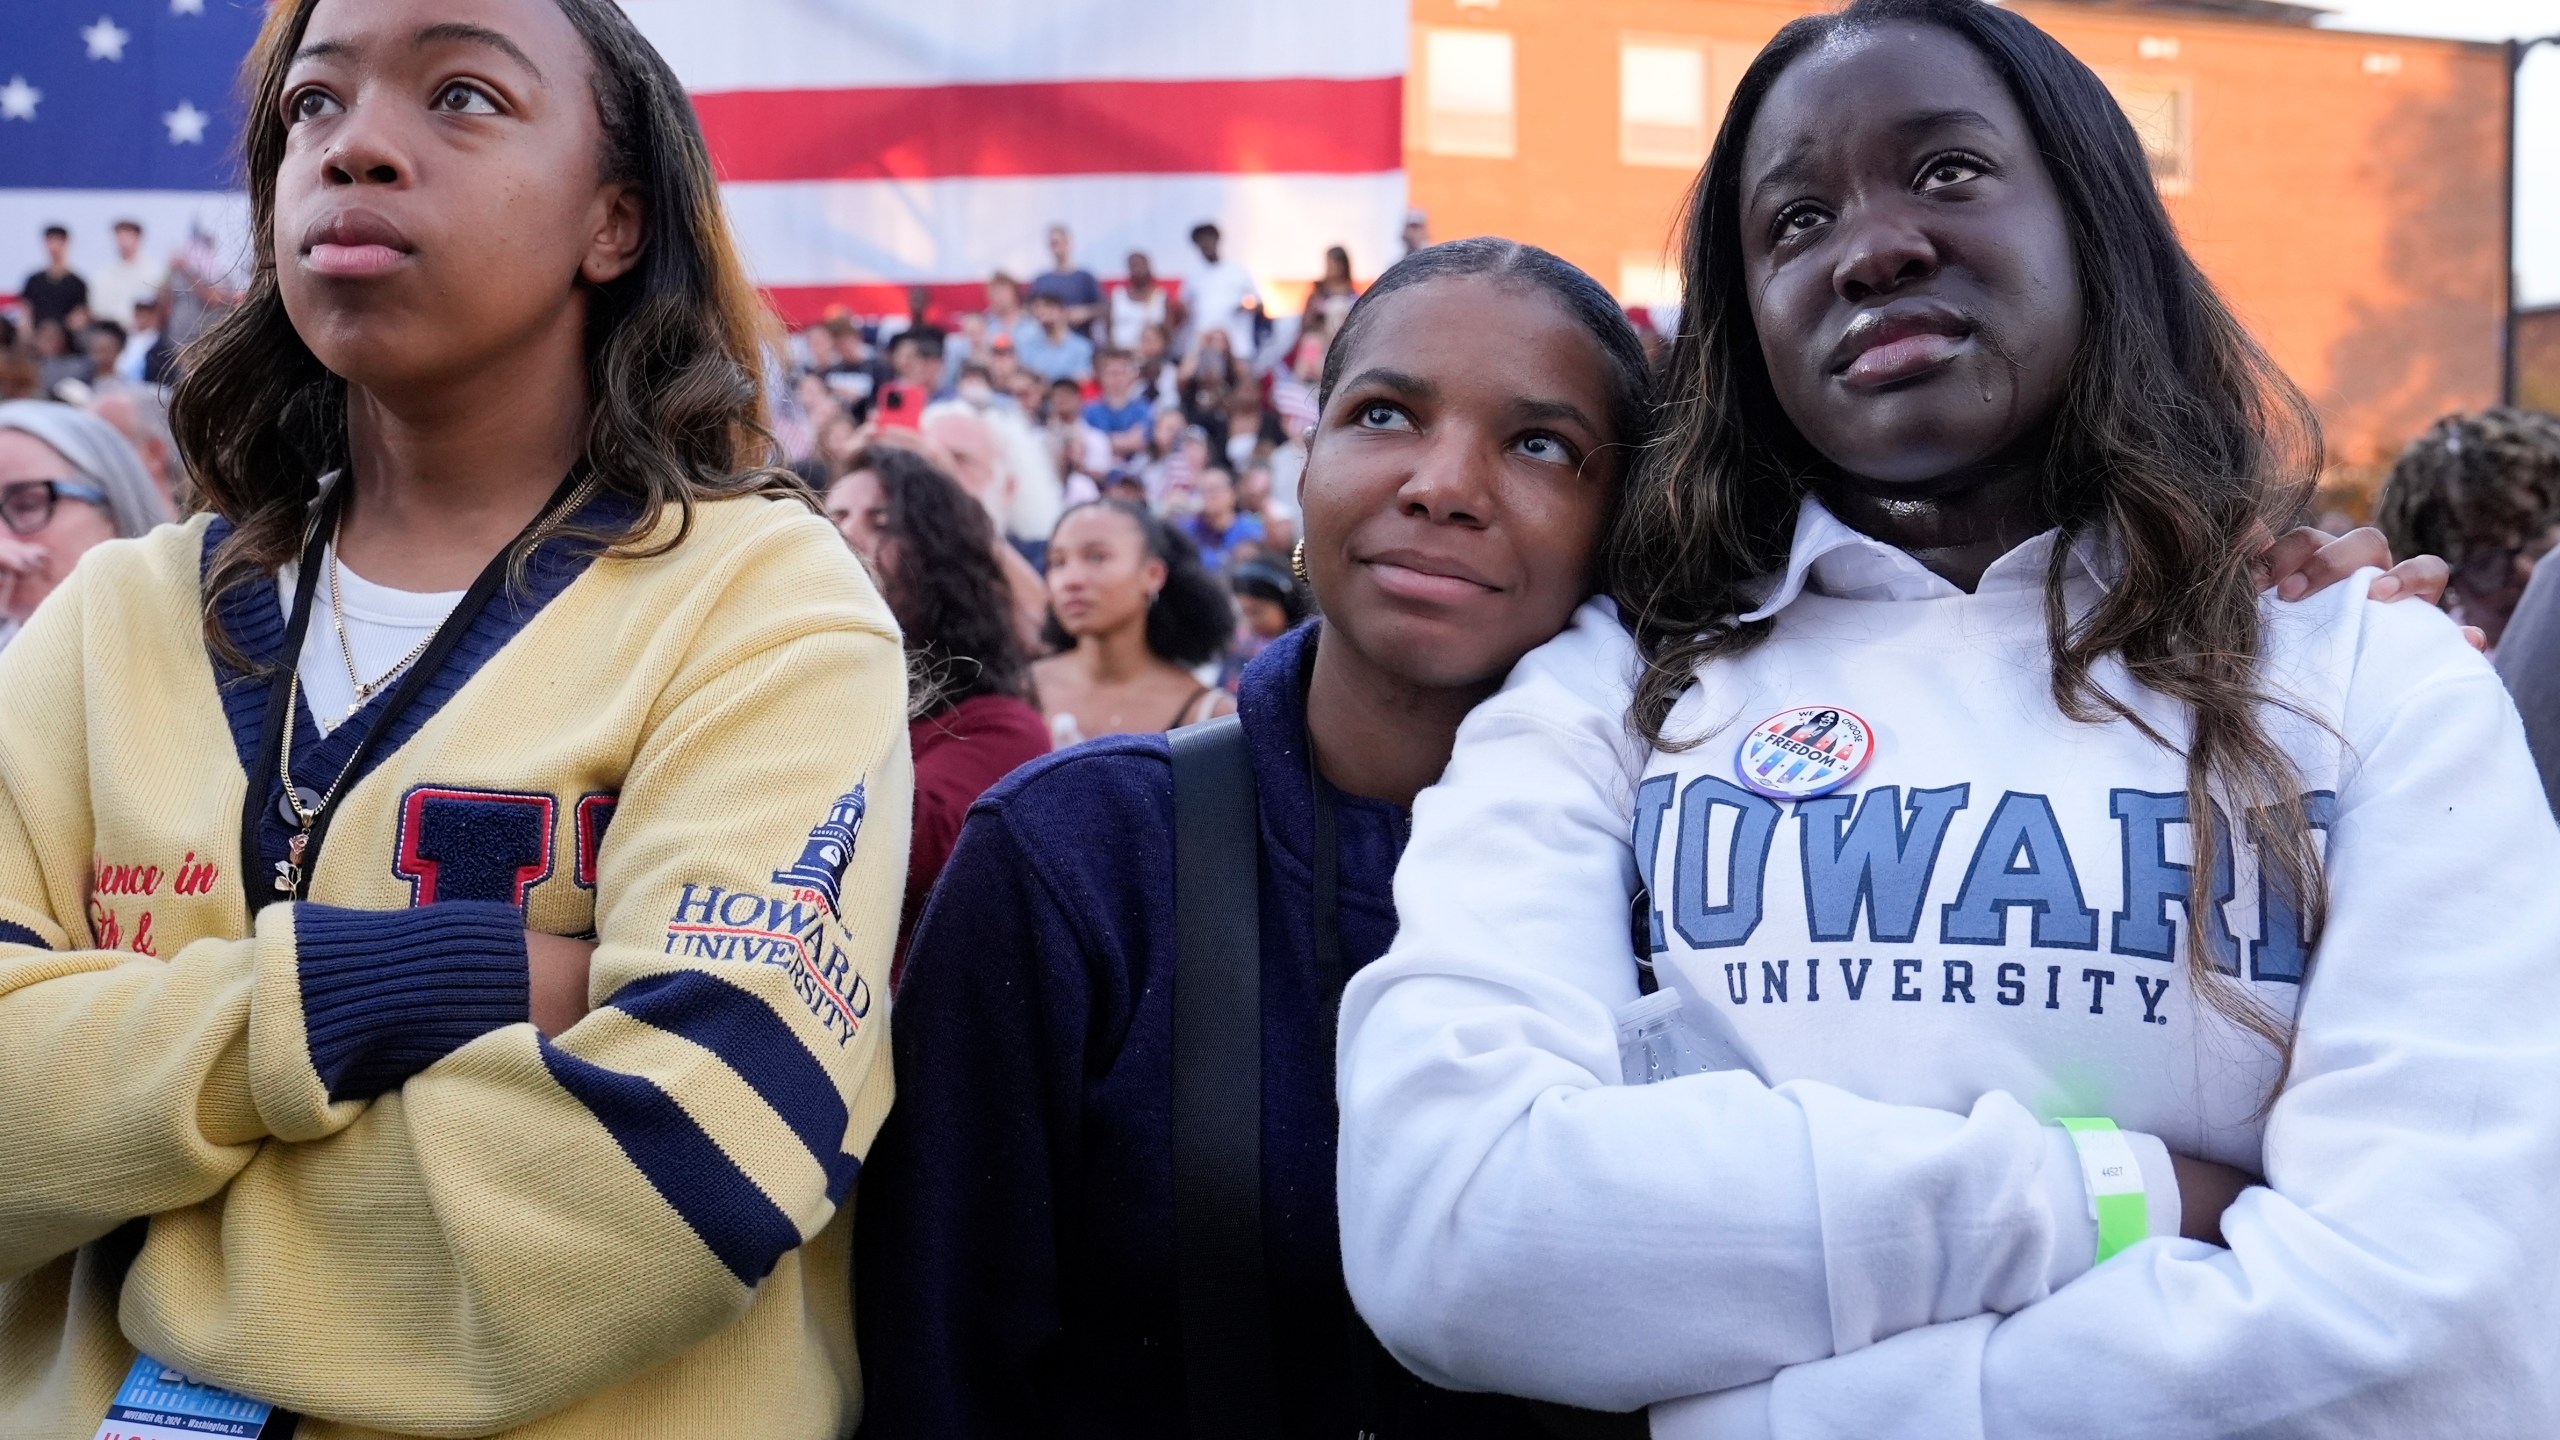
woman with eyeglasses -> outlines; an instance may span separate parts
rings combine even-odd
[[[136,537],[171,519],[167,506],[130,444],[109,424],[70,406],[47,401],[0,402],[0,648],[4,648],[35,609],[70,573],[83,554],[110,539]]]

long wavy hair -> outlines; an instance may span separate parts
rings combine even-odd
[[[1030,699],[1027,665],[1014,628],[1010,591],[996,557],[997,534],[984,506],[924,456],[902,447],[876,446],[855,454],[845,472],[870,471],[881,486],[886,513],[883,593],[901,627],[918,695],[916,713],[931,714],[983,693]]]
[[[602,175],[635,188],[642,204],[644,247],[636,265],[611,283],[587,286],[586,377],[591,412],[583,462],[600,487],[636,501],[636,514],[618,530],[584,537],[624,555],[662,554],[685,540],[700,502],[748,494],[805,495],[789,472],[776,468],[761,384],[775,334],[770,312],[747,280],[728,230],[703,134],[678,79],[612,0],[554,0],[587,44],[603,138]],[[280,102],[284,83],[318,0],[295,0],[274,7],[242,72],[246,109],[242,163],[250,200],[254,270],[242,304],[187,349],[170,416],[180,449],[208,504],[234,527],[212,555],[203,601],[208,639],[239,663],[215,618],[225,594],[294,558],[321,476],[349,466],[346,383],[324,367],[295,329],[280,297],[274,236],[277,189],[288,133]],[[682,519],[665,538],[649,542],[671,506]]]
[[[2300,912],[2307,944],[2325,915],[2326,891],[2296,770],[2261,721],[2262,706],[2292,708],[2261,683],[2258,548],[2304,509],[2322,462],[2318,424],[2308,402],[2243,328],[2179,243],[2132,127],[2097,76],[2027,19],[1976,0],[1857,0],[1843,11],[1800,18],[1785,26],[1742,76],[1687,209],[1681,249],[1686,306],[1663,376],[1661,428],[1639,463],[1608,548],[1609,585],[1646,659],[1631,721],[1649,742],[1672,749],[1699,742],[1664,735],[1671,707],[1706,662],[1742,653],[1766,639],[1771,625],[1738,620],[1756,606],[1755,580],[1783,570],[1800,500],[1828,467],[1779,405],[1762,358],[1741,251],[1743,149],[1771,86],[1799,57],[1836,37],[1892,23],[1933,26],[1968,43],[2003,81],[2024,113],[2067,216],[2086,310],[2083,338],[2041,462],[2043,518],[2063,531],[2044,578],[2053,699],[2067,717],[2086,724],[2121,719],[2166,748],[2178,746],[2096,678],[2100,661],[2114,656],[2137,683],[2183,704],[2192,722],[2184,747],[2189,815],[2245,818],[2275,888]],[[2219,971],[2208,941],[2222,825],[2194,823],[2185,969],[2204,1003],[2290,1057],[2290,1028]],[[2064,599],[2073,538],[2101,534],[2119,562],[2116,576],[2094,608],[2074,619]]]

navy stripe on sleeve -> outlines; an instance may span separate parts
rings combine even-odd
[[[756,1286],[802,1240],[794,1224],[672,1097],[650,1080],[599,1067],[544,1041],[540,1050],[551,1077],[595,1115],[634,1164],[720,1261],[748,1287]]]
[[[492,902],[454,902],[404,910],[372,911],[299,903],[294,914],[299,980],[310,1059],[332,1102],[379,1097],[483,1034],[529,1019],[529,985],[523,915],[511,905]]]
[[[54,948],[37,932],[4,920],[0,920],[0,944],[19,945],[49,952]]]
[[[830,1200],[840,1200],[859,1161],[841,1152],[850,1116],[831,1075],[763,998],[707,973],[689,969],[648,977],[624,986],[609,1002],[629,1015],[687,1039],[719,1056],[784,1120],[828,1174]]]

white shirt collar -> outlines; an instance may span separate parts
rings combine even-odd
[[[1966,593],[1902,550],[1857,531],[1831,513],[1819,500],[1808,494],[1801,504],[1785,572],[1764,582],[1766,599],[1741,619],[1746,623],[1772,617],[1807,591],[1832,598],[1895,601],[1959,597]],[[2049,551],[2061,532],[2047,531],[2012,549],[1990,564],[1974,594],[2041,588]],[[2072,548],[2083,574],[2102,589],[2113,578],[2105,547],[2095,535],[2084,535]]]

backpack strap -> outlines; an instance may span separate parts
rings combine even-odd
[[[1175,816],[1175,903],[1178,943],[1174,974],[1171,1121],[1174,1238],[1181,1351],[1190,1433],[1201,1440],[1277,1436],[1275,1379],[1262,1212],[1262,1058],[1258,800],[1242,722],[1233,716],[1170,732]]]

